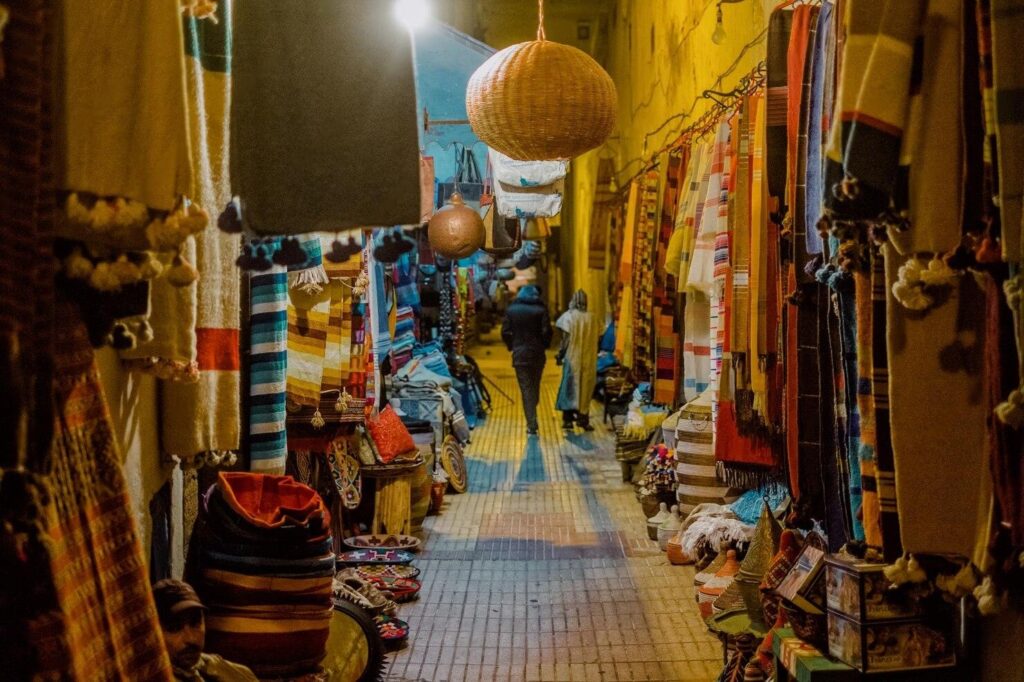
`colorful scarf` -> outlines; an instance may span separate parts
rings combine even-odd
[[[249,445],[251,470],[264,473],[283,474],[287,457],[286,415],[288,318],[288,283],[286,267],[275,265],[265,272],[250,272],[250,362],[249,366],[250,382]]]
[[[634,251],[632,276],[634,301],[633,310],[633,342],[634,348],[632,368],[638,377],[651,379],[656,366],[655,356],[654,297],[655,248],[658,231],[658,196],[659,176],[657,171],[650,171],[644,175],[641,181],[636,217],[637,221],[634,237]]]
[[[787,132],[788,76],[787,61],[794,12],[790,9],[775,9],[769,19],[767,42],[766,73],[766,103],[765,164],[769,197],[774,197],[782,201],[785,196],[787,177]]]
[[[673,406],[680,392],[680,337],[676,313],[677,288],[674,273],[667,270],[668,248],[673,232],[675,214],[679,197],[680,175],[683,157],[670,153],[665,162],[666,174],[662,201],[659,233],[656,243],[656,267],[654,271],[654,309],[653,318],[655,350],[653,370],[654,402]]]

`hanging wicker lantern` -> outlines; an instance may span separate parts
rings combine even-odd
[[[546,40],[543,25],[543,0],[539,0],[539,23],[537,40],[514,45],[497,52],[476,70],[468,83],[466,99],[468,117],[475,134],[488,145],[513,159],[522,160],[547,160],[572,158],[601,145],[613,131],[616,122],[617,98],[615,86],[611,78],[595,60],[577,48]]]
[[[436,212],[428,224],[428,240],[433,250],[442,255],[452,259],[460,259],[468,257],[484,246],[485,240],[485,231],[483,222],[478,212],[464,203],[461,194],[455,192],[450,197],[447,204]]]

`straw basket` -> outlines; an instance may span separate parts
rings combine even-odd
[[[516,44],[497,52],[476,70],[468,84],[466,98],[467,113],[474,133],[489,146],[514,159],[521,160],[548,160],[573,158],[602,144],[612,132],[616,123],[617,95],[612,79],[595,60],[578,48],[545,40],[543,24],[543,0],[539,1],[538,40]]]

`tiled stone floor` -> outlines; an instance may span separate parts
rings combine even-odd
[[[390,656],[389,681],[523,680],[566,681],[629,680],[712,681],[721,670],[721,647],[704,629],[693,602],[693,568],[672,566],[646,535],[643,516],[630,485],[622,483],[611,431],[600,425],[594,433],[562,436],[559,413],[553,409],[560,370],[549,361],[542,389],[539,438],[527,439],[515,378],[505,348],[489,344],[472,351],[485,374],[517,401],[512,404],[491,387],[495,409],[476,431],[466,453],[470,484],[467,494],[447,496],[442,515],[428,518],[425,548],[416,563],[422,570],[421,599],[402,607],[398,617],[408,621],[413,631],[407,648]]]

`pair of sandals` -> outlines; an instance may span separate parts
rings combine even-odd
[[[381,590],[371,582],[360,576],[356,570],[349,568],[341,571],[336,574],[333,581],[332,591],[335,598],[346,600],[363,608],[373,616],[383,615],[394,616],[397,612],[398,604],[390,598],[390,593]]]

